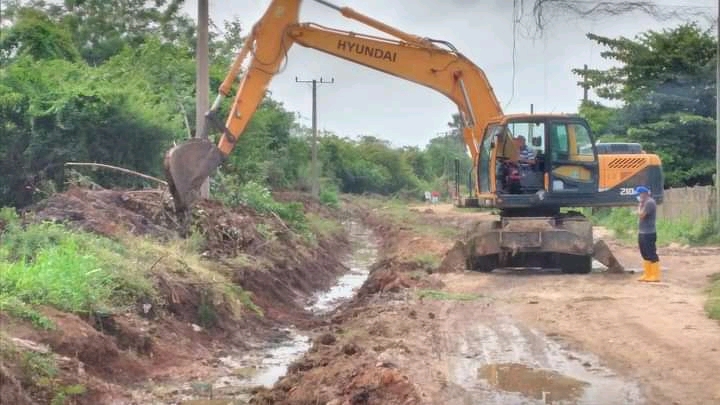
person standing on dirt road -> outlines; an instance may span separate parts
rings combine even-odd
[[[638,225],[638,243],[641,255],[643,259],[643,276],[638,280],[645,282],[656,282],[660,281],[660,267],[659,258],[657,254],[656,245],[657,234],[656,231],[656,202],[650,195],[650,190],[644,186],[638,186],[635,190],[639,202],[637,214],[639,218]]]

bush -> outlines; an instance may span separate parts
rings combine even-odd
[[[242,185],[237,185],[236,181],[233,177],[219,175],[214,187],[219,198],[226,204],[230,206],[245,205],[262,214],[269,214],[273,213],[282,219],[297,231],[303,233],[308,231],[307,221],[304,212],[304,208],[302,204],[297,202],[283,203],[276,201],[267,187],[253,181],[250,181]]]
[[[694,221],[688,218],[670,220],[658,219],[656,223],[658,241],[658,245],[666,245],[673,242],[691,245],[700,245],[720,242],[720,236],[715,230],[713,217],[701,222]],[[636,236],[638,219],[633,209],[624,207],[597,211],[592,217],[593,222],[598,225],[604,226],[613,231],[619,239],[634,240]]]
[[[338,192],[337,187],[333,186],[326,186],[321,189],[319,197],[321,203],[333,207],[339,207]]]

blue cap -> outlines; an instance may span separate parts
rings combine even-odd
[[[649,193],[650,191],[648,187],[640,185],[642,186],[638,186],[635,188],[635,192],[636,194],[645,193]]]

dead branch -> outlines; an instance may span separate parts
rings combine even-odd
[[[591,20],[634,13],[642,13],[661,21],[666,21],[674,19],[691,19],[708,16],[708,11],[706,7],[688,5],[684,6],[666,6],[650,0],[609,0],[601,1],[579,0],[532,0],[532,14],[536,31],[540,33],[551,23],[554,18],[565,18],[574,16],[582,19]],[[520,0],[520,16],[524,13],[523,9],[527,7],[525,0]]]
[[[68,166],[86,166],[111,170],[117,171],[143,178],[149,180],[151,180],[164,185],[167,186],[167,182],[161,179],[152,176],[137,172],[132,170],[110,165],[97,163],[71,162],[66,162],[65,165]]]
[[[188,134],[188,138],[192,138],[192,131],[188,117],[188,115],[186,109],[181,100],[178,103],[181,111],[183,115],[184,123],[185,126]]]
[[[284,227],[286,231],[291,232],[293,231],[289,228],[289,227],[275,212],[271,211],[270,212],[279,223]]]

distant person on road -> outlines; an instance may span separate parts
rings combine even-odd
[[[635,190],[639,203],[637,213],[639,218],[638,225],[638,243],[641,255],[643,259],[643,276],[638,280],[645,282],[656,282],[660,281],[660,267],[659,258],[657,254],[656,245],[657,234],[656,233],[656,202],[651,196],[650,190],[644,186],[638,186]]]

